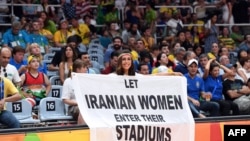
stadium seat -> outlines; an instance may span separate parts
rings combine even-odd
[[[21,99],[23,100],[20,100],[16,102],[7,102],[6,107],[8,111],[12,112],[17,119],[18,119],[21,124],[29,124],[40,123],[40,120],[34,119],[33,120],[32,113],[32,107],[30,103],[25,99]]]
[[[61,98],[62,94],[62,86],[60,85],[52,85],[51,87],[51,91],[49,92],[48,97],[52,97]]]
[[[90,43],[88,47],[90,49],[98,49],[103,51],[104,49],[104,48],[101,44],[91,43]]]
[[[101,67],[101,68],[105,68],[103,67],[104,65],[104,59],[103,55],[97,54],[89,54],[90,58],[91,61],[95,61],[98,62]]]
[[[47,77],[50,78],[53,76],[59,76],[59,72],[57,71],[47,71]]]
[[[51,64],[51,60],[44,59],[43,61],[42,59],[42,65],[46,65],[47,67],[47,71],[48,69],[49,64]]]
[[[57,75],[58,76],[53,76],[49,78],[49,79],[51,83],[51,85],[62,85],[60,79],[61,78]]]
[[[99,44],[100,44],[100,41],[97,37],[96,39],[92,39],[90,42],[90,43]]]
[[[59,47],[50,47],[49,49],[49,53],[55,53],[61,50],[61,48]]]
[[[55,54],[56,53],[46,53],[43,58],[45,60],[50,60],[50,62],[53,58]]]
[[[89,50],[88,48],[88,52],[89,56],[91,54],[97,54],[104,55],[104,54],[103,50],[101,50],[98,48],[90,48]]]
[[[69,115],[66,115],[65,110],[65,106],[63,102],[60,98],[50,97],[45,97],[47,98],[43,98],[40,102],[39,109],[40,114],[39,115],[39,119],[43,122],[47,121],[51,121],[58,120],[56,121],[63,120],[69,120],[73,119],[73,117]]]

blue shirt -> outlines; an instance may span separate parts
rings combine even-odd
[[[105,53],[104,56],[104,63],[106,63],[110,61],[111,53],[114,51],[113,46],[112,48],[108,48]]]
[[[28,64],[26,59],[24,59],[19,63],[17,63],[12,57],[9,62],[9,64],[10,64],[16,67],[17,70],[19,70],[22,65],[26,65],[25,66]]]
[[[28,34],[23,30],[20,30],[16,35],[12,33],[12,29],[10,29],[6,31],[3,35],[2,43],[8,45],[8,46],[13,48],[14,47],[18,45],[25,49],[27,44],[31,43],[30,42],[30,39]]]
[[[182,63],[179,62],[176,67],[175,66],[174,72],[179,72],[183,74],[189,73],[188,72],[188,70],[186,65]]]
[[[203,79],[197,76],[196,76],[193,78],[192,79],[188,73],[187,72],[184,76],[186,77],[187,81],[187,90],[188,96],[196,100],[199,100],[200,96],[201,91],[202,92],[205,92],[205,88]]]
[[[208,75],[208,76],[205,80],[204,78],[205,88],[206,92],[211,92],[212,94],[212,99],[210,100],[221,100],[222,98],[222,96],[223,92],[222,94],[223,86],[222,84],[223,80],[222,75],[219,75],[219,76],[215,78],[210,75]]]
[[[30,37],[31,43],[36,43],[40,46],[41,52],[41,53],[45,53],[45,47],[49,45],[47,38],[45,36],[38,34],[30,34]]]
[[[41,65],[39,65],[38,71],[41,72],[42,72],[47,75],[47,66],[45,62]]]

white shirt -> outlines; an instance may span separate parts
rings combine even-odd
[[[73,85],[72,78],[68,78],[64,81],[63,85],[62,94],[62,99],[66,99],[75,100],[76,99],[75,96],[73,88]]]
[[[4,72],[4,67],[1,67],[1,74],[0,75],[3,77],[5,77],[5,72],[7,73],[7,78],[11,81],[15,83],[21,82],[21,79],[17,70],[16,67],[10,64],[7,64],[6,69],[5,67],[6,71]]]

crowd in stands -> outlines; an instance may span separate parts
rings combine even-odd
[[[4,112],[4,102],[13,102],[23,98],[31,98],[33,108],[39,105],[41,100],[49,96],[54,85],[62,85],[62,91],[59,97],[66,104],[69,112],[79,124],[85,123],[79,113],[70,78],[72,72],[95,74],[111,74],[116,72],[120,51],[129,50],[133,62],[134,72],[144,75],[166,73],[173,75],[180,74],[187,78],[187,89],[189,105],[194,117],[204,118],[208,116],[224,116],[246,114],[250,114],[250,32],[246,32],[249,26],[236,26],[240,23],[249,23],[249,17],[248,12],[249,2],[244,0],[218,0],[214,1],[210,0],[182,0],[178,1],[170,0],[98,0],[94,1],[86,0],[14,0],[12,6],[4,6],[11,1],[3,0],[0,7],[0,24],[11,20],[11,27],[2,32],[2,47],[0,51],[0,63],[1,87],[10,85],[8,89],[0,89],[0,112],[0,123],[5,124],[9,127],[21,127],[13,117],[6,121],[3,113],[11,116],[10,112]],[[10,18],[2,15],[15,14]],[[210,10],[206,6],[214,6]],[[224,24],[222,27],[217,24]]]

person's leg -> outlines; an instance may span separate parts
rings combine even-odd
[[[9,128],[20,128],[20,124],[18,120],[16,118],[10,111],[5,110],[1,112],[0,117],[0,123],[1,123],[5,125]]]
[[[219,103],[220,107],[221,114],[222,116],[226,116],[230,115],[231,105],[228,101],[222,100],[218,100],[220,101],[216,101]]]
[[[240,113],[238,105],[232,101],[227,101],[230,103],[233,116],[234,115],[239,115]]]
[[[209,101],[201,101],[200,104],[200,110],[207,111],[209,111],[211,117],[212,116],[219,116],[220,114],[219,110],[220,112],[220,106],[217,102]]]
[[[190,101],[188,101],[189,106],[192,113],[194,117],[198,117],[200,113],[199,111],[194,104]]]

